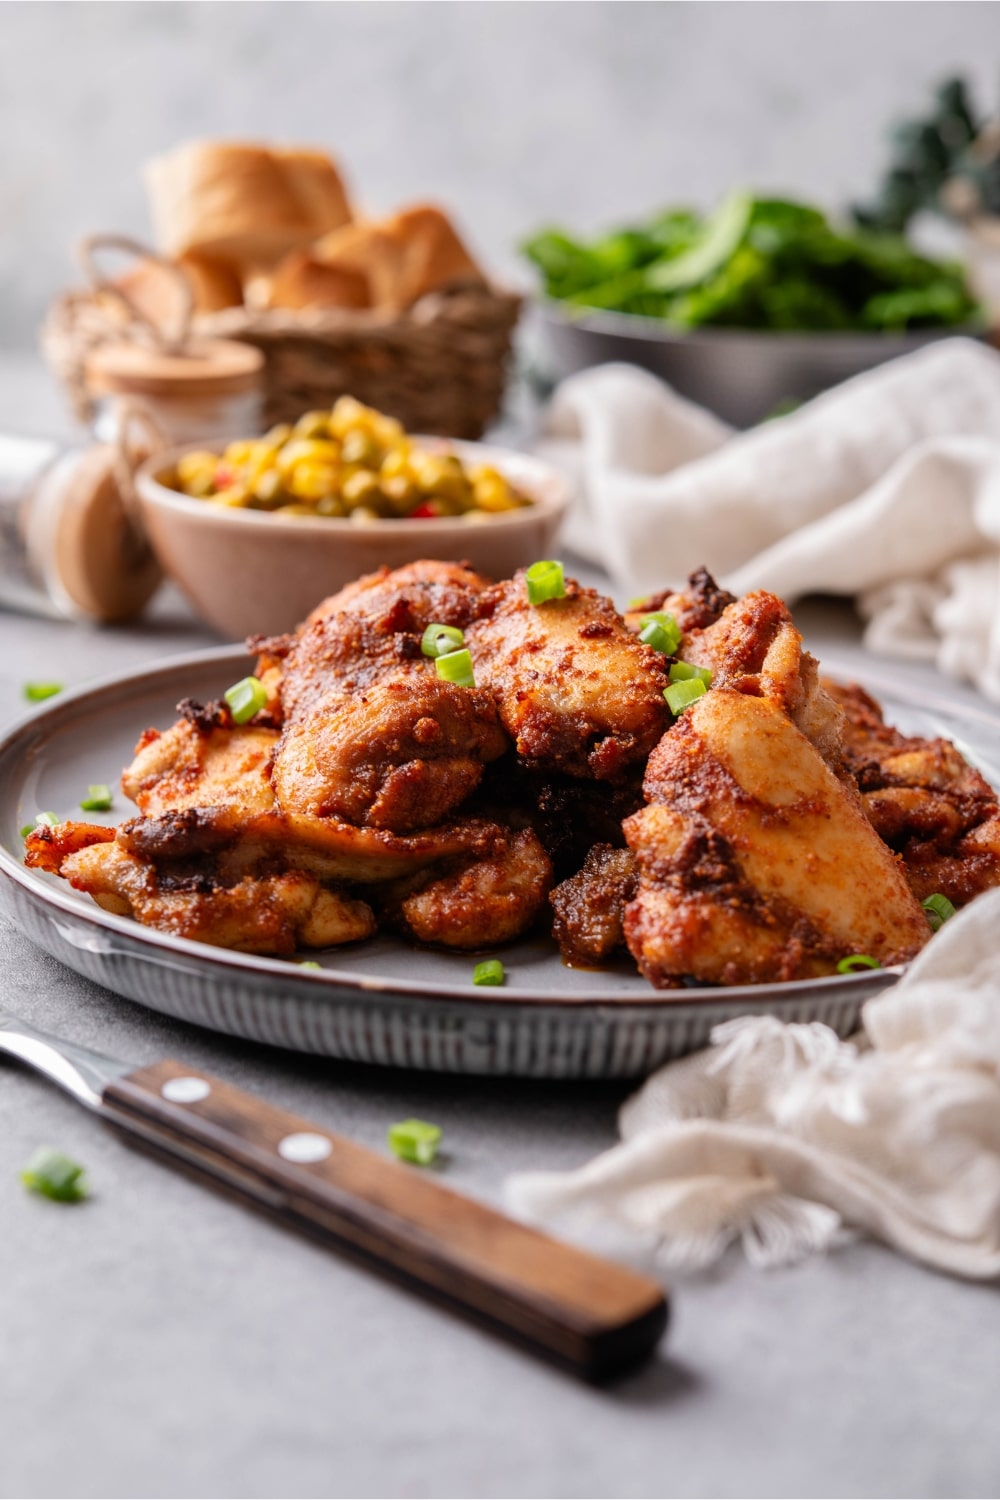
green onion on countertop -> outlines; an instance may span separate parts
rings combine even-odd
[[[254,676],[248,676],[227,689],[223,696],[237,725],[245,724],[267,704],[267,692],[260,680]]]
[[[23,688],[23,693],[26,700],[33,703],[39,703],[63,691],[63,684],[56,682],[39,682],[35,683],[26,683]]]
[[[30,1190],[55,1201],[68,1203],[82,1201],[90,1195],[84,1175],[84,1168],[62,1153],[44,1146],[34,1153],[21,1173],[21,1180]]]
[[[529,566],[525,571],[525,582],[528,601],[531,605],[536,606],[552,600],[564,597],[566,593],[563,564],[553,560],[540,560]]]
[[[505,980],[505,972],[503,963],[495,958],[476,963],[473,973],[473,984],[479,986],[498,986],[503,984]]]
[[[387,1136],[388,1145],[394,1154],[402,1160],[423,1166],[431,1165],[437,1155],[443,1133],[440,1127],[418,1119],[409,1119],[390,1126]]]

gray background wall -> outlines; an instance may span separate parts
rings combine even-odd
[[[561,220],[588,230],[679,199],[707,204],[736,183],[796,192],[835,205],[869,189],[884,159],[889,118],[926,101],[929,85],[950,71],[964,71],[985,100],[1000,102],[1000,8],[994,3],[433,3],[72,3],[0,3],[0,346],[29,347],[49,296],[74,276],[69,248],[81,232],[101,228],[147,232],[140,166],[147,157],[187,137],[212,134],[325,144],[338,154],[361,202],[377,211],[429,196],[451,204],[480,253],[502,274],[523,276],[513,246],[539,222]]]

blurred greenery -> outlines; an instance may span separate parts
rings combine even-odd
[[[618,230],[586,244],[558,228],[548,228],[531,237],[521,248],[541,273],[547,295],[579,308],[603,309],[658,318],[675,329],[709,326],[816,331],[895,331],[964,324],[980,313],[961,265],[921,257],[901,236],[865,227],[835,227],[819,209],[804,203],[733,193],[708,217],[687,209],[666,210],[643,224]]]

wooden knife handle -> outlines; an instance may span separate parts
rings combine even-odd
[[[667,1305],[660,1287],[645,1277],[551,1238],[442,1185],[424,1169],[406,1166],[274,1107],[215,1078],[169,1059],[112,1082],[103,1094],[104,1113],[139,1144],[181,1163],[284,1223],[347,1250],[405,1282],[590,1379],[604,1379],[651,1354],[667,1323]]]

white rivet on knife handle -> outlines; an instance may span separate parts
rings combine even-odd
[[[323,1136],[315,1133],[302,1132],[288,1135],[278,1143],[278,1153],[285,1159],[291,1162],[304,1164],[322,1161],[331,1154],[332,1148],[330,1141]]]
[[[210,1085],[201,1078],[191,1076],[187,1077],[176,1077],[168,1080],[162,1085],[161,1092],[163,1098],[174,1103],[194,1103],[205,1099],[211,1092]]]

